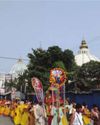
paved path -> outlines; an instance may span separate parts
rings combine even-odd
[[[15,125],[10,121],[12,120],[8,117],[6,117],[0,116],[0,125]]]

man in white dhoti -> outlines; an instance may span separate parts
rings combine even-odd
[[[46,120],[46,114],[45,109],[42,105],[42,103],[37,104],[34,108],[35,109],[34,112],[36,120],[36,125],[46,125],[45,118]]]
[[[38,104],[34,104],[33,107],[35,118],[35,125],[39,125],[38,122],[38,115],[37,114]]]
[[[70,125],[83,125],[82,112],[81,114],[82,110],[82,106],[79,104],[77,104],[76,107],[76,111],[72,114],[71,118]]]

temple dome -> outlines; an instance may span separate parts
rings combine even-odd
[[[100,63],[100,60],[89,52],[88,46],[85,40],[82,40],[80,47],[80,49],[77,55],[75,55],[75,61],[78,66],[82,66],[83,64],[91,61],[91,60],[95,61],[99,61]]]
[[[23,74],[23,73],[27,68],[27,67],[23,61],[22,59],[18,59],[18,62],[17,60],[16,64],[13,65],[9,73],[13,75],[12,76],[16,78],[16,76],[17,78],[19,74]]]

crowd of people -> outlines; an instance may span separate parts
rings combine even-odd
[[[70,102],[68,101],[70,100],[66,99],[65,105],[64,102],[44,103],[46,104],[39,102],[33,102],[33,103],[29,101],[14,100],[12,101],[4,99],[1,99],[0,102],[0,116],[6,117],[10,117],[14,125],[100,125],[100,113],[99,108],[98,106],[94,104],[92,108],[90,110],[88,107],[85,103],[81,104],[76,104],[74,101]]]

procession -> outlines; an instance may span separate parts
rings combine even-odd
[[[63,86],[63,92],[64,90],[65,83],[67,79],[66,72],[64,72],[64,70],[60,68],[55,68],[50,71],[50,86],[44,97],[42,82],[38,79],[39,78],[33,77],[31,81],[36,94],[37,100],[37,101],[32,102],[28,100],[23,101],[18,99],[9,100],[3,99],[0,100],[0,116],[6,117],[10,117],[11,121],[15,124],[13,125],[100,125],[100,107],[98,107],[95,103],[91,109],[89,109],[87,104],[84,102],[83,104],[79,104],[73,101],[65,96],[65,92],[64,91],[61,97],[61,89]]]
[[[90,110],[88,107],[84,102],[81,106],[81,104],[77,104],[74,102],[70,102],[68,101],[70,100],[66,99],[65,107],[64,104],[61,102],[60,101],[59,108],[55,102],[53,106],[52,103],[46,104],[46,102],[44,106],[43,107],[42,103],[25,101],[13,100],[14,101],[6,100],[0,100],[0,120],[3,116],[4,119],[9,117],[13,125],[100,125],[100,111],[98,106],[97,105],[93,105],[93,106]]]

